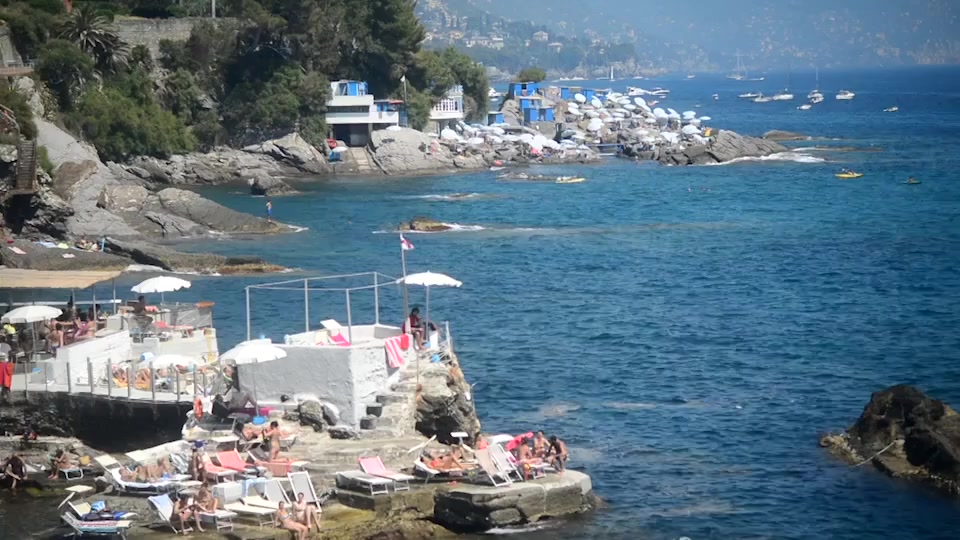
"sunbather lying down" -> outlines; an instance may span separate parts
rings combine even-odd
[[[462,452],[459,448],[454,448],[448,453],[444,453],[438,450],[427,450],[423,452],[420,459],[425,464],[432,469],[444,472],[454,472],[463,471],[475,468],[475,465],[465,465],[462,461],[463,457]]]

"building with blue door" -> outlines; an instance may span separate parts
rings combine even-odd
[[[348,146],[364,146],[369,143],[370,135],[374,130],[383,129],[392,125],[401,125],[401,115],[405,116],[403,101],[396,100],[375,100],[373,95],[368,93],[367,85],[364,81],[343,80],[331,82],[331,97],[327,102],[327,111],[325,117],[331,138],[342,141]]]
[[[498,110],[494,112],[488,112],[487,117],[487,125],[503,124],[505,123],[504,114]]]

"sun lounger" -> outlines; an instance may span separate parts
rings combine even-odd
[[[431,468],[420,459],[418,457],[414,462],[414,471],[422,474],[425,478],[424,484],[427,484],[432,479],[442,474],[442,472],[436,469]]]
[[[309,474],[305,471],[291,473],[287,475],[293,491],[294,500],[298,500],[299,494],[304,493],[304,501],[309,504],[314,504],[318,509],[322,510],[320,502]]]
[[[214,479],[216,483],[220,483],[223,480],[233,480],[237,473],[236,471],[219,466],[213,463],[209,456],[204,455],[203,460],[206,477]]]
[[[369,475],[390,479],[394,482],[394,491],[410,490],[409,481],[417,479],[413,476],[388,470],[383,463],[379,456],[372,457],[363,457],[359,458],[359,463],[362,470]]]
[[[486,474],[488,478],[495,487],[501,487],[511,485],[512,481],[509,475],[498,468],[494,463],[488,449],[481,450],[477,449],[476,454],[477,460],[481,468]]]
[[[213,522],[214,526],[217,531],[224,530],[233,530],[233,519],[238,516],[235,512],[225,509],[219,509],[214,512],[200,512],[201,521],[209,521]]]
[[[241,498],[241,502],[245,505],[259,508],[268,509],[274,512],[279,509],[279,503],[274,501],[269,500],[259,496],[249,496]]]
[[[290,500],[287,496],[286,492],[278,479],[274,478],[267,481],[264,487],[264,497],[268,500],[276,503],[283,502],[289,504]]]
[[[519,480],[525,480],[524,469],[528,468],[533,479],[545,477],[547,470],[551,469],[550,465],[546,463],[531,463],[523,464],[517,462],[516,458],[499,444],[490,445],[491,454],[495,462],[502,470],[516,475]]]
[[[93,459],[105,470],[109,480],[121,491],[132,493],[154,493],[158,494],[176,490],[179,485],[177,481],[167,479],[151,483],[127,481],[122,479],[121,474],[122,466],[110,454],[104,454]]]
[[[161,519],[163,521],[172,528],[175,534],[185,533],[193,530],[192,527],[182,524],[184,530],[178,530],[173,522],[174,516],[174,505],[169,496],[164,494],[149,497],[147,502],[154,508]]]
[[[384,495],[388,494],[389,486],[395,483],[391,480],[386,478],[372,476],[361,471],[352,470],[350,471],[337,472],[336,477],[337,486],[348,489],[359,486],[365,488],[373,496],[380,494]]]
[[[73,467],[69,468],[59,469],[59,474],[63,475],[65,480],[69,481],[72,480],[78,480],[83,479],[84,473],[83,469],[79,467]]]
[[[256,466],[264,468],[274,476],[285,476],[292,472],[303,470],[306,465],[309,465],[310,462],[306,461],[293,461],[289,460],[273,461],[264,461],[256,459],[255,455],[251,453],[250,455],[255,461]]]
[[[83,520],[84,516],[90,515],[93,511],[91,504],[87,502],[79,502],[75,503],[68,500],[67,505],[79,519]],[[115,519],[120,520],[130,520],[136,517],[138,515],[133,512],[114,512]]]
[[[244,502],[235,502],[224,505],[224,510],[233,512],[242,517],[248,517],[256,521],[259,528],[272,523],[276,512],[275,508],[273,509],[261,506],[248,505]]]
[[[75,531],[74,537],[95,536],[118,536],[122,539],[126,540],[126,534],[132,523],[128,520],[124,520],[116,521],[112,520],[96,521],[83,521],[79,518],[69,513],[64,513],[61,518]]]
[[[225,451],[217,452],[216,456],[220,466],[224,468],[238,472],[247,476],[259,476],[259,471],[257,467],[245,461],[236,450]]]

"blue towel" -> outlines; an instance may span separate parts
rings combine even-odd
[[[241,497],[245,497],[249,495],[247,494],[258,493],[264,490],[262,489],[258,489],[254,486],[265,486],[266,482],[266,478],[260,477],[259,478],[245,479],[241,481]]]

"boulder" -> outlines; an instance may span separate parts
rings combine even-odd
[[[827,435],[821,438],[821,444],[848,461],[858,463],[868,460],[880,470],[894,477],[915,480],[930,484],[952,495],[960,495],[960,414],[945,403],[930,397],[917,388],[909,385],[896,385],[875,393],[854,425],[844,433],[837,435]]]
[[[422,370],[415,417],[416,421],[415,429],[426,437],[436,436],[439,443],[454,444],[459,442],[449,434],[456,432],[464,432],[468,434],[467,443],[471,444],[480,431],[480,422],[477,416],[469,385],[465,380],[455,360],[449,365],[441,363],[431,364]]]
[[[331,170],[326,156],[306,141],[297,133],[291,133],[283,137],[267,141],[260,144],[245,147],[244,151],[256,154],[263,154],[290,165],[302,171],[317,174],[327,173]]]
[[[762,138],[766,140],[775,141],[792,141],[809,140],[811,137],[788,131],[772,130],[763,134]]]
[[[401,224],[398,229],[401,231],[426,232],[438,232],[450,230],[450,226],[446,224],[427,217],[416,217],[407,222]]]
[[[373,159],[382,169],[387,174],[411,174],[423,172],[448,171],[455,168],[453,155],[445,145],[423,133],[409,128],[402,128],[398,130],[377,130],[372,133],[370,148]]]
[[[318,400],[306,400],[300,402],[298,406],[298,414],[300,425],[312,427],[317,432],[321,432],[325,430],[327,425],[323,413],[323,406]]]
[[[16,240],[7,247],[15,247],[25,253],[21,255],[9,249],[0,249],[0,263],[11,268],[52,271],[93,270],[121,270],[128,267],[130,260],[107,253],[81,251],[74,249],[48,248],[36,243],[23,240]],[[64,258],[64,254],[71,257]]]
[[[199,253],[183,253],[164,246],[155,245],[144,241],[120,239],[109,237],[104,240],[107,252],[131,259],[136,263],[160,267],[168,271],[224,274],[243,273],[275,272],[284,268],[267,263],[261,259],[253,257],[227,257],[215,254]]]
[[[277,178],[269,177],[260,177],[249,180],[249,183],[251,195],[260,196],[276,196],[289,195],[299,193],[284,181]]]
[[[718,162],[725,162],[744,157],[760,157],[788,150],[776,142],[741,135],[735,132],[727,130],[721,130],[712,140],[707,149],[713,159]]]
[[[238,212],[206,199],[196,193],[176,188],[166,188],[156,194],[156,203],[148,204],[143,208],[171,214],[185,218],[211,230],[227,233],[258,234],[284,232],[290,231],[289,227],[244,213]]]
[[[328,428],[327,432],[332,439],[338,439],[342,440],[355,439],[359,439],[359,434],[353,427],[346,425],[333,425]]]

